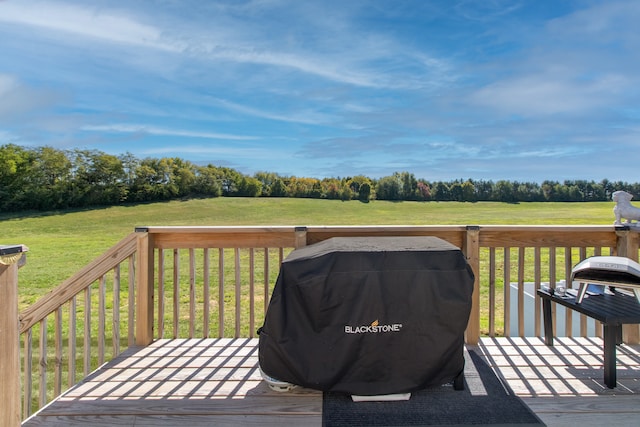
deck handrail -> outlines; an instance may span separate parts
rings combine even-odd
[[[68,361],[67,389],[76,384],[76,340],[83,349],[84,375],[120,352],[120,329],[127,329],[127,345],[146,345],[158,338],[208,337],[212,330],[216,336],[251,336],[266,312],[269,295],[282,262],[288,251],[336,236],[437,236],[461,248],[476,276],[471,316],[465,338],[468,343],[477,343],[481,335],[509,335],[510,312],[517,312],[518,334],[523,335],[523,283],[531,281],[536,287],[547,282],[553,287],[557,280],[568,279],[571,267],[585,257],[605,252],[638,260],[640,233],[626,226],[584,225],[487,225],[445,225],[425,226],[394,226],[201,226],[151,226],[139,227],[99,257],[16,317],[5,310],[0,315],[0,321],[16,324],[24,344],[23,355],[22,419],[26,418],[60,394],[63,387],[63,360]],[[17,286],[17,270],[0,268],[0,287]],[[8,400],[0,399],[0,425],[17,425],[5,415],[10,413]],[[640,339],[637,326],[625,327],[624,340],[637,343]],[[20,352],[19,343],[0,351],[2,363]],[[540,308],[536,299],[535,317],[536,336],[540,336]],[[105,300],[110,285],[107,276],[112,277],[113,306]],[[40,324],[40,338],[37,344],[32,343],[32,330]],[[33,381],[32,360],[39,365],[39,382]],[[113,351],[106,351],[106,335],[110,328]],[[120,302],[120,290],[126,291],[128,300],[125,308]],[[515,290],[516,307],[511,307],[512,282]],[[19,395],[15,390],[7,392],[0,390],[0,396]],[[98,325],[93,322],[93,311],[98,311]],[[85,304],[77,311],[76,297]],[[63,354],[65,337],[68,353]],[[121,278],[121,268],[129,275]],[[92,291],[97,281],[97,297]],[[567,316],[567,334],[571,322]],[[39,396],[31,397],[35,389]]]
[[[73,296],[78,294],[110,271],[117,265],[135,253],[137,249],[137,241],[138,237],[135,233],[131,233],[68,279],[64,281],[59,285],[32,305],[23,310],[20,314],[20,333],[23,333],[52,313],[65,303]]]

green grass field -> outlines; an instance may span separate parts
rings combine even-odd
[[[29,248],[27,265],[20,270],[20,306],[30,304],[87,264],[134,230],[135,226],[193,225],[210,226],[233,225],[429,225],[451,224],[460,225],[521,224],[613,224],[613,202],[581,203],[528,203],[512,204],[485,202],[475,203],[440,202],[397,202],[375,201],[369,202],[280,198],[213,198],[118,207],[81,211],[68,211],[14,215],[0,215],[1,236],[0,244],[26,244]]]
[[[19,287],[20,309],[30,305],[112,246],[139,226],[190,225],[213,226],[239,225],[471,225],[516,224],[613,224],[613,203],[525,203],[520,204],[433,202],[393,202],[375,201],[368,203],[310,199],[276,199],[216,198],[77,211],[38,213],[19,215],[0,215],[0,245],[25,244],[30,248],[26,265],[19,271]],[[233,286],[226,288],[225,301],[229,298],[226,311],[224,336],[233,336],[234,323]],[[78,295],[78,327],[77,349],[83,348],[83,334],[84,295]],[[188,335],[188,308],[183,308],[179,320],[180,338]],[[48,326],[48,358],[53,361],[53,321]],[[76,378],[83,377],[83,355],[79,352],[76,356]],[[242,314],[242,334],[248,334],[247,310],[244,303]],[[91,335],[91,349],[97,348],[97,327],[94,323]],[[180,292],[181,304],[188,304],[188,288]],[[126,325],[121,326],[121,346],[126,347]],[[33,384],[33,407],[37,408],[37,380]],[[91,354],[90,371],[99,365],[96,354]],[[481,311],[481,324],[484,332],[487,322],[486,309]],[[39,363],[39,351],[36,347],[33,356],[33,366]],[[211,330],[214,336],[217,330],[215,314],[213,313]],[[49,397],[53,397],[53,386],[51,380],[46,385]],[[165,313],[167,326],[173,321],[170,313]],[[107,322],[106,336],[111,337],[111,323]],[[196,299],[200,311],[203,299],[199,293]],[[126,318],[126,307],[121,307],[121,318]],[[64,323],[62,332],[66,338],[68,325]],[[111,349],[107,345],[107,361],[111,356]],[[182,279],[181,286],[188,286],[188,279]],[[497,311],[498,324],[502,313],[500,307]],[[226,276],[233,280],[233,271],[228,271]],[[249,299],[245,288],[241,298]],[[256,303],[259,308],[262,301],[259,294]],[[93,301],[92,308],[97,313],[97,302]],[[217,291],[213,290],[212,301],[217,297]],[[96,299],[97,291],[93,290],[92,299]],[[272,271],[274,281],[278,271]],[[258,325],[262,320],[259,315],[256,320]],[[106,305],[112,300],[109,293]],[[228,268],[234,268],[231,261]]]

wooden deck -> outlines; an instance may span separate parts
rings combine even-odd
[[[190,340],[160,340],[147,347],[130,349],[106,365],[25,422],[24,426],[169,426],[186,425],[190,427],[209,426],[271,425],[320,426],[322,419],[322,393],[306,389],[298,389],[285,393],[273,392],[262,379],[258,370],[257,339],[194,339]],[[618,348],[618,387],[610,390],[603,386],[602,355],[602,341],[598,338],[556,338],[555,347],[547,347],[540,338],[483,338],[479,346],[470,348],[481,354],[515,393],[520,396],[548,426],[637,426],[640,418],[640,346],[622,346]]]

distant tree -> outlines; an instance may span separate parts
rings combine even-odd
[[[537,201],[570,202],[591,201],[610,201],[614,191],[623,190],[630,192],[636,200],[640,200],[640,183],[603,180],[599,182],[585,180],[545,181],[540,184],[531,182],[467,180],[429,182],[405,171],[378,179],[371,179],[362,175],[340,178],[283,177],[273,172],[258,172],[252,178],[228,167],[198,166],[178,157],[138,159],[130,153],[115,156],[96,150],[61,150],[50,147],[29,148],[9,144],[0,146],[0,211],[46,210],[97,205],[112,205],[124,202],[147,202],[189,197],[245,196],[304,197],[350,200],[435,200],[524,202]]]
[[[475,200],[480,201],[487,201],[494,200],[493,194],[494,184],[492,181],[476,181],[468,180],[473,183],[475,194]]]
[[[452,200],[448,185],[441,181],[435,183],[432,189],[432,196],[433,200],[440,201],[447,201]]]
[[[611,200],[612,195],[615,190],[616,192],[616,189],[614,185],[607,179],[603,179],[600,184],[602,193],[603,193],[603,200]]]
[[[462,184],[459,181],[455,181],[449,185],[449,191],[450,199],[453,201],[458,201],[460,202],[464,201],[463,196]]]
[[[496,183],[495,188],[495,193],[497,200],[503,202],[512,203],[517,202],[516,194],[515,193],[513,183],[505,180],[501,180]]]
[[[126,200],[129,189],[126,183],[127,177],[124,170],[122,161],[118,157],[95,150],[74,150],[71,155],[74,166],[73,194],[72,199],[75,206],[114,205]]]
[[[350,187],[344,182],[342,184],[341,182],[340,195],[340,200],[345,201],[351,200],[353,198],[354,194],[354,193]]]
[[[262,189],[262,182],[256,179],[251,177],[243,176],[240,180],[238,186],[238,190],[236,195],[244,197],[257,197],[261,195]]]
[[[371,196],[371,185],[372,184],[364,182],[366,183],[362,183],[359,187],[357,199],[361,201],[367,202],[370,200]]]
[[[368,201],[371,196],[372,186],[372,182],[367,176],[359,175],[352,178],[346,179],[346,182],[349,187],[354,195],[354,199],[355,198],[362,201]]]
[[[276,180],[281,179],[277,173],[261,171],[254,174],[254,178],[262,183],[262,196],[270,196],[272,187],[276,181]]]
[[[426,201],[431,199],[431,189],[429,185],[426,181],[422,180],[418,180],[417,185],[418,197],[419,195],[419,200]]]
[[[271,197],[284,197],[287,195],[287,191],[286,186],[284,182],[281,178],[277,178],[273,183],[271,187],[270,194]]]
[[[402,200],[402,191],[401,184],[399,180],[397,174],[393,176],[387,176],[382,178],[377,182],[376,193],[376,199],[381,200]]]
[[[515,197],[517,201],[531,202],[536,201],[542,201],[543,198],[540,186],[538,184],[534,183],[527,182],[523,183],[514,182],[513,185],[515,193]]]
[[[72,164],[64,151],[49,147],[43,147],[35,150],[28,168],[25,172],[25,180],[21,191],[22,197],[21,204],[23,209],[33,209],[44,210],[57,209],[69,207],[68,202],[69,187]]]
[[[477,201],[477,198],[476,194],[475,187],[472,181],[468,180],[461,184],[462,196],[462,200],[468,202],[473,202]]]
[[[558,184],[557,182],[545,180],[541,186],[542,193],[545,201],[557,201],[558,195],[556,195],[557,188]]]
[[[175,157],[167,159],[167,163],[169,164],[171,171],[170,180],[176,190],[175,196],[183,198],[193,195],[193,189],[196,179],[195,167],[191,162]]]
[[[289,182],[287,186],[287,193],[290,197],[303,198],[316,198],[320,197],[321,192],[320,187],[320,181],[314,178],[296,177],[290,177]]]
[[[340,180],[336,178],[326,178],[321,181],[322,197],[328,199],[341,199],[341,185],[342,185]]]
[[[418,182],[413,173],[406,172],[402,172],[400,173],[395,173],[394,175],[400,184],[400,195],[401,199],[406,200],[418,200],[418,188],[417,186]]]
[[[11,210],[19,210],[24,209],[23,204],[22,195],[29,180],[28,172],[34,160],[33,152],[16,145],[10,144],[0,147],[0,211]]]
[[[196,168],[195,180],[193,186],[193,193],[198,196],[205,197],[218,197],[222,195],[222,191],[219,180],[219,176],[216,166],[208,165],[205,167],[200,167]]]

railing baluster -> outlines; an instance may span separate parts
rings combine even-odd
[[[220,247],[219,252],[219,258],[218,285],[219,289],[218,294],[218,336],[222,338],[224,335],[224,318],[225,320],[224,311],[225,310],[224,305],[225,294],[224,287],[224,249]]]
[[[115,357],[120,354],[120,315],[121,299],[120,295],[121,285],[121,276],[120,263],[114,269],[113,299],[112,320],[112,357]]]
[[[263,318],[266,314],[270,298],[270,281],[269,283],[270,275],[269,248],[264,248],[264,268],[263,266],[264,272],[264,299],[263,304],[264,302]]]
[[[255,285],[255,271],[254,248],[250,248],[249,251],[249,337],[254,339],[255,321],[255,293],[254,289]]]
[[[203,325],[203,338],[209,338],[210,334],[210,261],[209,248],[204,248],[203,253],[203,300],[203,314],[204,318]]]
[[[570,279],[572,267],[572,247],[565,247],[565,269],[564,273],[565,281],[565,290],[570,287]],[[565,310],[565,334],[568,338],[573,336],[573,310]]]
[[[32,415],[33,380],[33,328],[29,328],[25,334],[24,345],[24,375],[23,418],[25,419]]]
[[[84,355],[84,370],[83,372],[84,376],[87,376],[91,370],[91,301],[91,286],[88,286],[84,292],[84,338],[84,349],[83,347]]]
[[[190,247],[189,252],[189,338],[194,338],[195,334],[196,308],[196,288],[195,284],[196,278],[195,255],[195,249]]]
[[[595,321],[596,326],[595,329],[595,335],[600,338],[604,337],[603,336],[603,327],[601,322],[597,321]],[[598,247],[594,249],[594,256],[601,256],[602,254],[602,248]]]
[[[98,334],[97,338],[98,342],[98,366],[102,365],[105,359],[105,355],[106,337],[105,339],[106,307],[105,301],[106,299],[106,276],[103,275],[100,279],[99,283],[98,306]]]
[[[163,339],[165,335],[165,266],[165,251],[161,247],[158,251],[158,312],[158,330],[157,334],[158,338]]]
[[[491,247],[489,250],[489,336],[493,338],[496,334],[495,318],[496,308],[496,255],[495,248]]]
[[[174,339],[179,337],[179,325],[180,291],[180,272],[179,253],[179,249],[174,249],[173,252],[173,334],[172,336]]]
[[[240,260],[240,248],[234,248],[235,260],[235,334],[235,338],[240,338],[241,309],[241,282],[240,273],[241,269]]]
[[[534,289],[536,290],[541,287],[541,247],[534,247]],[[534,318],[534,336],[540,336],[541,330],[541,303],[540,298],[534,297],[534,309],[535,313]]]
[[[135,342],[135,305],[136,283],[135,279],[136,275],[136,257],[134,253],[128,258],[129,262],[129,271],[128,294],[128,346],[133,346]]]
[[[581,313],[579,316],[580,318],[580,336],[585,337],[587,336],[588,332],[587,333],[588,327],[588,320],[587,316]],[[587,251],[586,247],[579,247],[579,262],[587,258]],[[570,281],[570,275],[567,280],[567,288],[570,288],[574,285]]]
[[[40,321],[39,358],[40,375],[39,388],[39,406],[42,407],[46,405],[47,401],[47,318],[45,317]]]
[[[510,336],[510,326],[511,324],[510,319],[511,307],[510,298],[511,292],[510,282],[511,278],[510,263],[510,247],[505,247],[503,253],[503,284],[504,306],[504,311],[503,322],[504,326],[503,330],[503,334],[506,338]]]
[[[76,320],[77,312],[77,305],[76,296],[73,296],[69,302],[69,324],[68,329],[69,333],[68,340],[68,351],[69,355],[68,364],[68,386],[71,387],[76,383],[76,361],[77,353],[76,336],[77,318]]]
[[[525,247],[519,247],[518,250],[517,283],[518,285],[517,294],[518,298],[517,299],[518,311],[517,315],[518,321],[518,333],[520,337],[524,337],[525,335],[524,303],[525,294],[524,291],[524,283],[525,251]]]
[[[556,247],[549,247],[549,287],[555,290],[556,286]],[[552,312],[553,334],[555,336],[557,336],[556,308],[556,303],[552,303]]]
[[[54,337],[55,343],[54,372],[54,398],[61,394],[62,384],[62,324],[63,318],[62,305],[55,312],[55,328]]]

